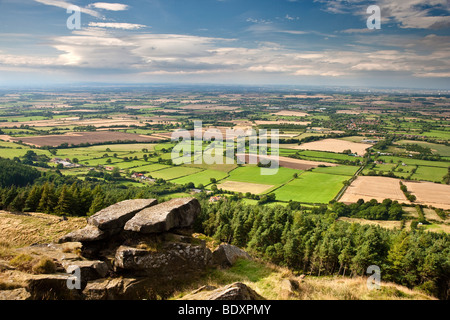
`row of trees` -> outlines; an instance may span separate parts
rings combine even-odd
[[[412,288],[416,287],[429,293],[444,299],[449,299],[450,277],[450,236],[446,235],[419,231],[389,230],[374,226],[354,224],[336,220],[336,215],[332,213],[318,214],[294,211],[283,207],[249,206],[239,202],[222,201],[209,205],[204,200],[202,207],[202,213],[197,222],[196,229],[220,241],[225,241],[244,248],[275,263],[312,275],[365,275],[368,266],[377,265],[382,269],[382,280],[395,282]]]
[[[67,181],[46,181],[42,183],[36,183],[32,186],[20,187],[12,186],[0,188],[0,209],[16,212],[40,212],[65,216],[84,216],[93,214],[102,209],[108,206],[127,199],[142,198],[155,198],[162,201],[165,195],[178,192],[183,192],[187,190],[187,186],[178,185],[167,183],[165,181],[144,187],[128,187],[118,184],[93,183],[88,181],[85,182],[77,181],[70,184],[67,183],[73,180],[67,179]]]

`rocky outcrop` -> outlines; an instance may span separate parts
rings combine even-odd
[[[198,200],[194,198],[184,198],[180,199],[173,199],[169,201],[141,211],[126,223],[124,229],[130,231],[148,234],[166,232],[172,229],[190,227],[201,210]]]
[[[212,254],[213,263],[224,267],[228,267],[233,265],[239,259],[251,259],[249,254],[243,250],[235,246],[227,244],[221,244]]]
[[[175,199],[159,204],[153,199],[126,200],[102,210],[89,218],[87,226],[61,237],[58,244],[37,245],[21,249],[24,253],[39,257],[44,256],[56,266],[56,274],[32,275],[9,269],[8,264],[0,265],[7,272],[15,272],[23,289],[28,293],[27,299],[78,299],[95,300],[150,299],[169,296],[177,288],[176,283],[189,284],[200,276],[210,267],[215,265],[230,266],[240,258],[250,259],[248,254],[234,246],[223,244],[212,253],[205,241],[193,236],[191,227],[201,211],[200,203],[194,198]],[[212,299],[253,299],[260,298],[255,292],[240,283],[232,286],[208,291],[208,296]],[[16,291],[8,290],[9,298],[25,296],[23,290]],[[11,287],[15,290],[21,288]]]
[[[202,287],[187,295],[182,298],[182,300],[264,300],[264,298],[257,293],[252,289],[242,283],[237,282],[220,288],[210,286],[206,286]]]
[[[103,231],[108,230],[117,230],[119,231],[125,226],[126,222],[133,218],[135,214],[147,208],[157,204],[157,199],[137,199],[135,200],[126,200],[113,205],[98,212],[92,216],[88,220],[88,224],[92,225]]]
[[[73,232],[66,235],[59,240],[60,243],[69,242],[80,242],[84,243],[105,240],[121,232],[126,222],[133,218],[137,213],[147,208],[157,204],[157,199],[136,199],[134,200],[126,200],[113,205],[98,212],[88,219],[88,225],[84,228]]]

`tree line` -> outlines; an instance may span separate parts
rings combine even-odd
[[[221,201],[209,205],[203,199],[202,212],[196,224],[196,231],[204,233],[219,241],[223,241],[245,248],[254,254],[270,261],[310,275],[338,275],[349,276],[365,275],[369,265],[378,265],[382,271],[382,280],[391,281],[412,288],[416,288],[443,299],[449,299],[450,277],[450,236],[418,230],[389,230],[376,226],[338,221],[336,211],[327,210],[327,206],[314,208],[310,211],[296,211],[280,206],[273,207],[245,205],[241,202]]]

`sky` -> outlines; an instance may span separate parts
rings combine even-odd
[[[107,83],[136,84],[169,83],[258,85],[296,85],[450,89],[450,0],[382,0],[372,1],[350,0],[137,0],[114,2],[101,2],[78,0],[0,0],[0,86],[58,85],[80,83]],[[380,8],[380,29],[368,29],[368,21],[372,24],[374,11],[367,11],[372,4]],[[79,21],[73,11],[66,10],[75,4],[80,10]],[[68,28],[78,21],[80,29]]]

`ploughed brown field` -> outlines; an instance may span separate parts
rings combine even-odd
[[[43,136],[27,137],[13,138],[14,141],[19,141],[20,139],[23,143],[40,147],[45,146],[49,146],[56,147],[64,143],[78,145],[84,143],[89,143],[94,144],[106,142],[123,141],[151,142],[156,141],[163,140],[163,137],[148,136],[128,133],[107,131],[99,131],[95,132],[84,132],[70,133],[62,135],[53,135]]]

